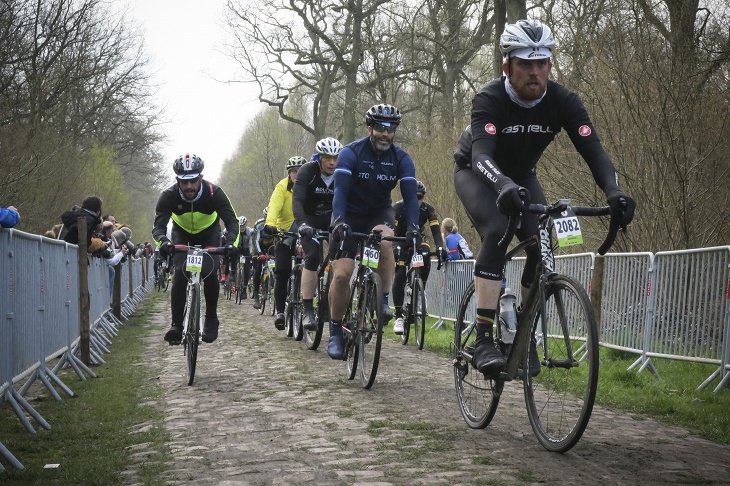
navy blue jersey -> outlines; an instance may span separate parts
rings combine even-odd
[[[333,221],[339,218],[344,219],[346,214],[363,215],[371,215],[384,210],[392,205],[391,192],[400,181],[401,192],[406,203],[406,219],[409,224],[418,224],[418,203],[416,193],[415,167],[412,158],[402,149],[394,144],[385,152],[378,155],[373,149],[369,137],[364,137],[345,146],[338,157],[335,175],[335,191],[333,203]]]

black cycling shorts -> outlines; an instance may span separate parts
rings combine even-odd
[[[503,272],[506,249],[499,250],[498,243],[505,233],[508,223],[508,217],[500,212],[496,205],[497,194],[493,189],[480,181],[470,168],[462,168],[455,164],[454,181],[457,194],[463,204],[467,214],[480,236],[482,244],[476,259],[474,274],[479,277],[491,280],[501,280]],[[513,181],[528,190],[530,195],[530,203],[546,204],[544,193],[535,173],[525,178]],[[538,227],[537,215],[528,213],[523,215],[521,227],[517,230],[516,235],[520,241],[524,240],[537,233]],[[535,248],[527,255],[528,259],[525,268],[530,270],[523,276],[522,283],[530,283],[536,260],[539,256],[539,249]]]

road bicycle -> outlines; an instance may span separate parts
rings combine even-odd
[[[404,322],[404,331],[401,335],[401,344],[405,345],[409,342],[411,327],[413,325],[413,331],[416,344],[419,350],[423,349],[425,341],[425,328],[427,316],[425,285],[421,276],[421,271],[424,264],[424,259],[437,255],[438,261],[437,269],[440,269],[442,264],[440,251],[436,252],[424,252],[414,253],[408,264],[402,309]],[[396,261],[399,261],[399,257],[396,257]]]
[[[280,231],[278,237],[281,238],[291,238],[295,240],[295,247],[292,256],[292,269],[287,284],[287,295],[285,305],[285,332],[287,337],[292,337],[297,341],[301,341],[304,334],[301,320],[302,312],[301,283],[303,264],[303,254],[299,239],[298,232]]]
[[[329,322],[329,312],[328,293],[332,278],[330,270],[331,256],[328,250],[326,257],[323,247],[324,242],[329,240],[329,232],[325,231],[317,231],[314,237],[319,241],[320,263],[317,270],[317,286],[314,297],[313,303],[317,325],[316,330],[308,330],[304,329],[304,340],[306,347],[310,350],[316,350],[320,344],[325,324]]]
[[[202,311],[201,276],[204,258],[210,258],[214,268],[218,266],[218,259],[212,255],[224,255],[226,251],[225,247],[202,248],[198,246],[175,245],[173,252],[187,252],[185,270],[189,274],[183,324],[182,345],[187,364],[187,385],[192,386],[195,375],[198,351],[202,329]]]
[[[580,439],[589,421],[596,394],[599,365],[598,328],[590,300],[583,286],[571,277],[556,273],[554,263],[553,227],[560,247],[583,242],[577,216],[597,216],[610,214],[610,207],[570,207],[570,200],[562,199],[551,205],[529,204],[528,212],[538,214],[539,226],[538,234],[522,242],[506,254],[505,263],[529,249],[541,252],[524,307],[517,310],[516,329],[507,329],[508,323],[502,317],[504,309],[497,311],[500,318],[495,328],[495,342],[506,358],[504,371],[489,375],[478,372],[473,366],[476,312],[473,281],[463,294],[457,315],[452,353],[456,394],[461,413],[470,428],[485,428],[493,418],[506,382],[521,378],[530,424],[540,444],[549,451],[564,452],[572,448]],[[602,256],[611,247],[619,229],[619,219],[612,217],[606,238],[598,251]],[[511,217],[507,231],[499,244],[505,248],[513,238],[520,216]],[[537,368],[531,367],[530,352],[536,353],[541,365]]]
[[[160,257],[155,257],[155,286],[158,291],[167,291],[170,281],[170,257],[163,259]]]
[[[381,240],[405,242],[406,238],[382,236],[382,230],[374,230],[369,234],[353,232],[349,236],[358,240],[358,249],[356,254],[354,278],[351,283],[349,304],[345,311],[342,326],[348,380],[354,379],[359,365],[361,386],[366,389],[370,389],[376,379],[381,349],[384,320],[383,315],[383,298],[381,278],[375,271],[378,267],[380,255],[380,244]]]
[[[259,289],[259,304],[260,302],[259,314],[261,315],[265,314],[267,303],[272,317],[275,313],[274,299],[275,267],[275,260],[273,256],[268,254],[263,255]]]

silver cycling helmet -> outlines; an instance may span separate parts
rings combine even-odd
[[[247,219],[245,216],[241,216],[238,218],[239,222],[239,226],[243,226],[247,224]]]
[[[298,169],[308,161],[303,157],[301,156],[294,156],[290,158],[289,158],[286,164],[286,168],[287,172],[288,172],[294,169]]]
[[[336,139],[331,137],[328,137],[320,140],[316,143],[316,149],[317,153],[321,155],[332,156],[336,156],[340,153],[344,146]]]
[[[536,20],[521,20],[513,24],[508,24],[505,29],[500,38],[500,50],[503,56],[507,59],[514,57],[525,59],[533,59],[550,58],[555,47],[556,43],[553,33],[549,27]]]

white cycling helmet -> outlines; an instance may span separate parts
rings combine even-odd
[[[292,171],[290,170],[298,169],[308,161],[302,156],[294,156],[289,158],[286,164],[286,168],[287,172]]]
[[[332,156],[336,156],[340,153],[343,148],[342,144],[336,139],[331,137],[328,137],[320,140],[316,143],[316,149],[317,153],[321,155]]]
[[[500,38],[500,50],[503,56],[507,59],[514,57],[525,59],[539,59],[550,58],[556,45],[555,39],[551,30],[549,27],[536,20],[521,20],[513,24],[508,24],[505,29]]]
[[[247,219],[245,216],[241,216],[238,218],[239,222],[239,226],[243,226],[247,224]]]

